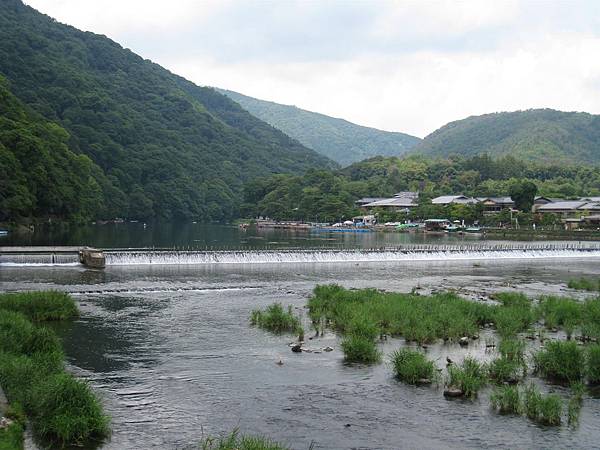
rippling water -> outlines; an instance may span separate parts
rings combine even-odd
[[[585,399],[579,429],[538,427],[523,418],[497,415],[489,411],[488,390],[476,401],[446,401],[438,387],[410,387],[395,381],[386,363],[371,367],[343,365],[338,339],[333,333],[307,344],[316,350],[331,345],[334,352],[293,354],[287,345],[293,338],[276,336],[248,326],[249,311],[276,301],[295,306],[298,313],[307,316],[303,307],[315,284],[336,282],[348,287],[372,287],[405,292],[418,285],[425,293],[432,289],[457,289],[467,296],[476,297],[500,290],[519,288],[534,295],[565,292],[564,281],[581,274],[600,276],[600,258],[572,259],[486,261],[351,263],[172,266],[112,266],[101,272],[74,267],[1,268],[0,280],[4,289],[60,288],[73,292],[80,303],[82,319],[57,328],[63,339],[71,370],[91,381],[113,419],[113,436],[106,449],[191,448],[206,434],[218,434],[239,427],[242,432],[266,434],[297,449],[325,448],[594,448],[600,440],[600,399]],[[457,345],[430,347],[430,355],[442,368],[446,355],[456,360],[471,352],[489,359],[495,355],[483,353],[484,338],[463,350]],[[403,340],[390,340],[382,347],[386,354],[403,345]],[[275,364],[281,358],[283,367]]]

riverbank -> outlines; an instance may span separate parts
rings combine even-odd
[[[86,383],[77,379],[65,371],[63,350],[57,335],[48,328],[43,326],[42,322],[71,320],[78,317],[78,310],[72,298],[66,294],[57,292],[32,292],[28,293],[0,294],[0,384],[10,403],[10,410],[19,412],[13,415],[24,419],[15,421],[21,428],[26,414],[35,435],[46,446],[63,446],[81,445],[94,441],[98,442],[109,435],[108,420],[99,401]],[[22,446],[22,432],[20,440]]]

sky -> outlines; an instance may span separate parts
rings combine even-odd
[[[400,131],[422,137],[451,121],[486,113],[548,107],[561,110],[600,113],[600,0],[400,0],[343,0],[24,0],[31,6],[63,23],[107,36],[135,52],[200,85],[217,86],[258,98],[292,105],[388,131]]]

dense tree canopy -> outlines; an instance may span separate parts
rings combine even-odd
[[[412,153],[432,157],[440,157],[445,158],[455,154],[468,157],[487,152],[495,157],[510,155],[523,160],[551,163],[600,163],[600,115],[592,115],[587,113],[565,112],[547,109],[521,111],[497,113],[471,117],[450,123],[430,134],[419,144],[413,148]]]
[[[251,115],[230,99],[212,89],[199,87],[138,56],[105,37],[80,31],[59,23],[16,0],[0,0],[0,74],[8,79],[12,93],[29,108],[57,125],[63,135],[48,133],[49,139],[65,145],[75,154],[88,156],[76,159],[84,166],[92,161],[102,171],[106,185],[100,217],[193,217],[202,220],[225,220],[236,216],[243,182],[253,178],[281,172],[301,173],[312,167],[333,167],[334,163]],[[67,213],[59,208],[57,214]]]
[[[21,103],[9,92],[6,80],[0,77],[0,221],[4,221],[30,217],[57,217],[78,221],[93,217],[96,211],[104,208],[104,197],[111,194],[110,186],[100,170],[86,155],[77,155],[70,151],[68,146],[69,134],[61,127],[55,123],[47,122],[38,115],[28,112]]]
[[[456,157],[451,159],[429,160],[421,157],[397,158],[378,157],[358,163],[337,171],[311,171],[303,176],[280,175],[251,182],[246,185],[242,212],[246,217],[267,216],[277,219],[298,219],[312,221],[335,221],[348,218],[360,212],[353,202],[362,197],[382,197],[391,196],[398,192],[411,190],[420,192],[420,205],[412,212],[411,217],[434,217],[447,216],[453,219],[472,219],[481,213],[478,208],[453,205],[450,211],[430,203],[431,198],[441,195],[462,194],[472,196],[505,196],[514,195],[518,205],[525,211],[529,210],[536,194],[554,197],[600,196],[600,167],[586,166],[545,165],[520,161],[510,156],[494,160],[486,155],[469,158]]]

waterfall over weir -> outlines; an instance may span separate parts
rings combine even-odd
[[[370,262],[420,261],[466,260],[560,258],[600,257],[600,243],[545,243],[517,243],[450,245],[411,245],[395,248],[369,249],[296,249],[262,250],[192,251],[162,250],[122,250],[105,252],[107,266],[116,265],[186,265],[209,264],[261,264],[284,263],[325,263]]]

